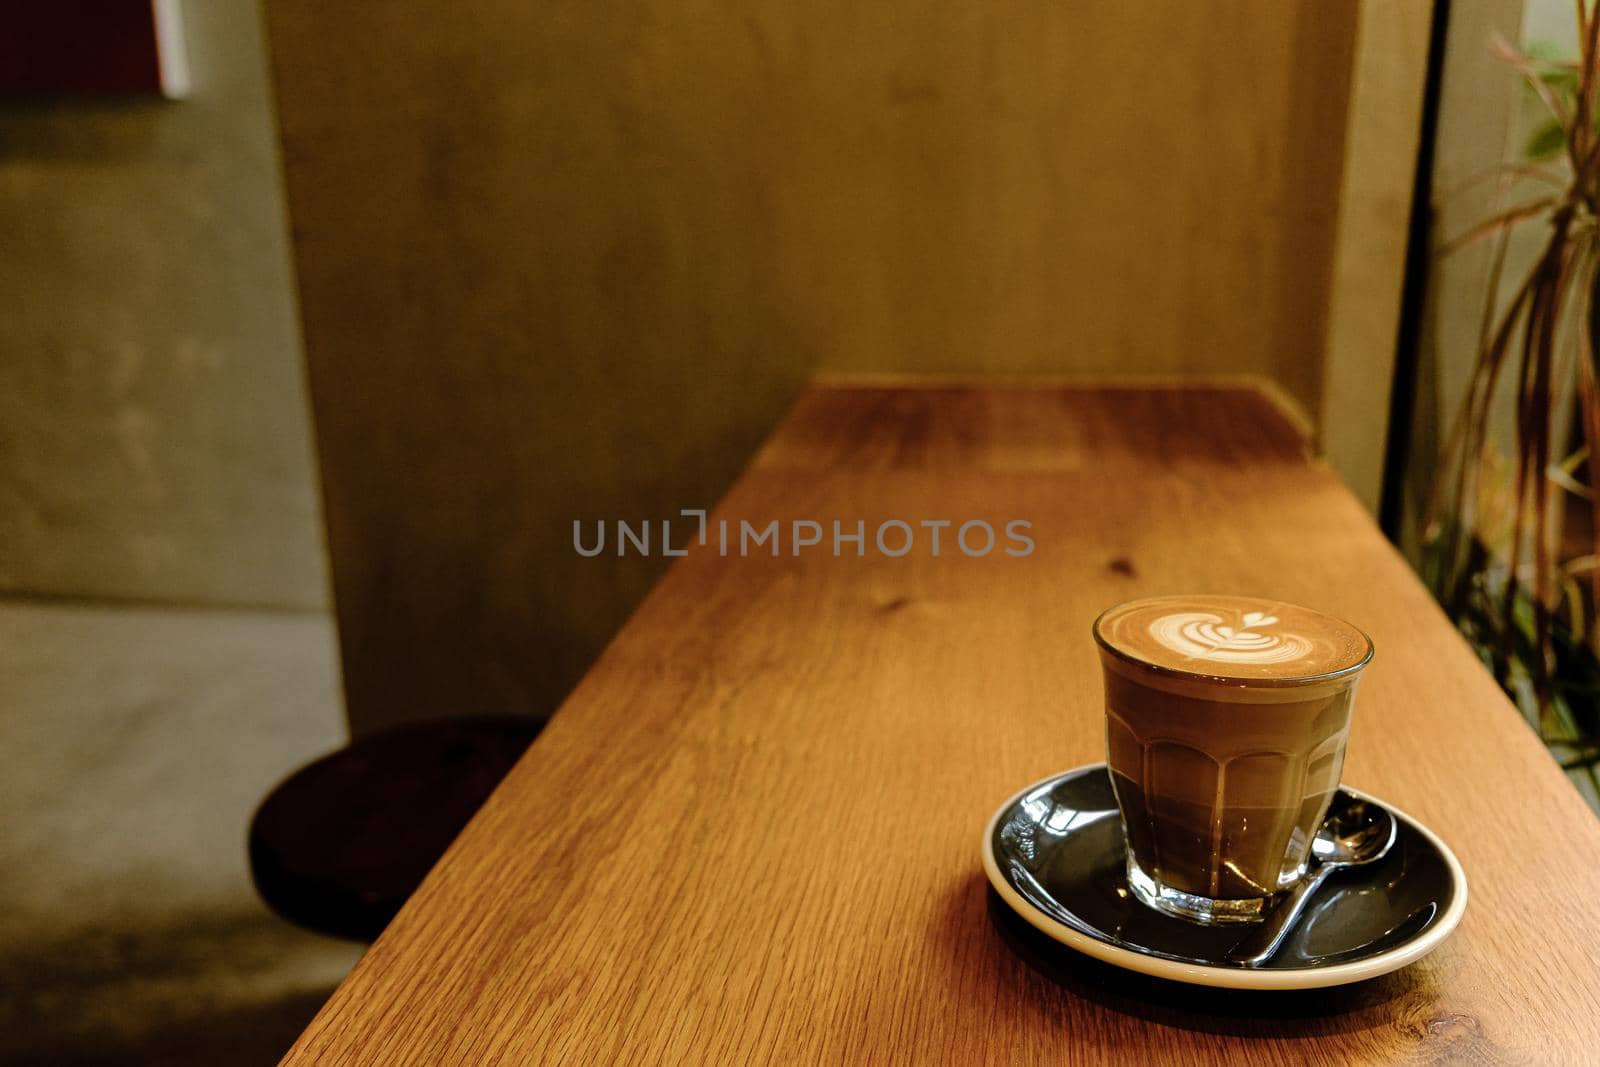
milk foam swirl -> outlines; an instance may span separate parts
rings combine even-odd
[[[1303,658],[1312,648],[1312,643],[1303,637],[1292,634],[1275,634],[1259,632],[1278,624],[1278,618],[1259,611],[1243,612],[1238,626],[1225,624],[1223,616],[1208,612],[1177,612],[1164,615],[1149,623],[1149,634],[1165,647],[1188,658],[1234,663],[1259,664],[1281,663]]]

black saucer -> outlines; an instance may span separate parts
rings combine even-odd
[[[985,869],[1000,898],[1033,926],[1066,945],[1109,963],[1154,976],[1200,984],[1235,988],[1286,989],[1337,985],[1379,975],[1413,962],[1442,942],[1460,921],[1467,899],[1466,879],[1455,856],[1429,829],[1389,806],[1400,827],[1395,845],[1381,861],[1333,876],[1317,893],[1277,954],[1260,966],[1248,967],[1226,961],[1227,951],[1250,932],[1251,926],[1202,926],[1159,913],[1135,900],[1127,886],[1123,830],[1105,764],[1096,764],[1057,775],[1023,790],[998,810],[985,830],[982,847]]]

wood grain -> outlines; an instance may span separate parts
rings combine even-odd
[[[1349,492],[1330,472],[1304,460],[1298,439],[1260,395],[1236,390],[872,389],[819,386],[810,389],[715,513],[731,519],[1031,519],[1038,548],[1029,558],[730,556],[697,549],[673,566],[530,751],[289,1053],[288,1064],[589,1063],[1194,1063],[1585,1062],[1600,1045],[1600,994],[1591,950],[1600,938],[1600,826]],[[1029,935],[991,906],[978,860],[978,834],[993,808],[1024,783],[1102,757],[1101,686],[1088,627],[1098,609],[1128,597],[1178,590],[1221,590],[1275,596],[1324,608],[1367,627],[1379,649],[1359,698],[1346,778],[1424,819],[1459,851],[1473,896],[1459,932],[1430,958],[1386,979],[1315,995],[1217,995],[1126,978]]]

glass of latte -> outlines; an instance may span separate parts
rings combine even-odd
[[[1353,625],[1310,609],[1255,597],[1195,595],[1152,598],[1122,604],[1103,613],[1093,626],[1104,670],[1108,763],[1128,843],[1127,872],[1133,895],[1159,911],[1202,923],[1252,922],[1264,916],[1275,896],[1303,877],[1314,836],[1339,785],[1357,679],[1374,652],[1369,638]]]

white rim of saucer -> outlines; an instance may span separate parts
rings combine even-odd
[[[1463,916],[1469,894],[1466,875],[1454,853],[1435,833],[1417,819],[1366,792],[1341,784],[1340,788],[1356,796],[1380,804],[1431,842],[1444,858],[1456,890],[1447,911],[1419,937],[1366,959],[1332,966],[1268,969],[1253,969],[1194,964],[1159,958],[1102,941],[1047,916],[1016,891],[1002,875],[991,844],[998,821],[1026,795],[1053,781],[1079,775],[1105,766],[1104,762],[1088,764],[1047,776],[1021,789],[1004,802],[986,822],[980,850],[987,879],[1008,906],[1032,926],[1057,941],[1088,956],[1131,971],[1169,980],[1221,988],[1273,990],[1306,989],[1347,984],[1395,971],[1430,953],[1454,931]]]

